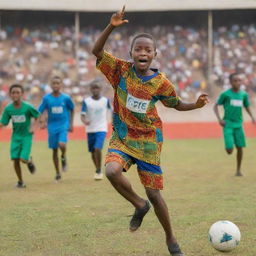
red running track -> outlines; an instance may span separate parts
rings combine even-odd
[[[222,137],[222,130],[217,122],[199,122],[195,123],[164,123],[163,127],[164,133],[164,137],[167,139],[181,139],[204,138],[218,138]],[[84,127],[75,127],[74,132],[69,134],[69,140],[80,140],[86,138],[85,131]],[[246,137],[256,137],[256,126],[251,123],[245,123],[244,128],[245,126]],[[0,141],[4,142],[5,141],[9,141],[11,136],[11,128],[3,128],[0,132]],[[47,140],[47,130],[37,130],[35,134],[34,140],[38,141],[42,141]],[[108,135],[109,136],[111,132],[109,132]]]

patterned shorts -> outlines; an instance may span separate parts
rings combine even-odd
[[[124,170],[124,171],[128,171],[128,169],[132,166],[130,165],[136,164],[137,166],[138,173],[142,184],[146,187],[158,190],[162,190],[163,188],[163,177],[161,167],[156,165],[150,164],[143,161],[137,159],[121,151],[114,149],[109,149],[107,155],[106,154],[105,164],[112,162],[117,162],[121,164]]]

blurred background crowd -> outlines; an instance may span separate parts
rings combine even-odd
[[[6,100],[8,96],[8,88],[10,84],[16,82],[24,85],[28,100],[37,103],[45,93],[50,92],[49,80],[52,75],[60,75],[63,79],[64,91],[72,96],[77,103],[81,103],[83,97],[88,94],[88,84],[99,74],[95,67],[95,58],[91,53],[91,49],[103,26],[85,24],[81,27],[79,35],[79,47],[77,52],[76,44],[75,29],[73,25],[48,23],[42,24],[42,22],[36,25],[32,22],[22,24],[22,19],[20,24],[2,24],[0,31],[0,101]],[[158,19],[158,23],[146,26],[132,23],[115,31],[108,42],[107,49],[115,55],[129,60],[130,42],[135,33],[146,32],[152,34],[157,40],[157,56],[152,65],[164,72],[175,85],[182,98],[189,99],[195,97],[201,90],[208,91],[207,76],[207,24],[199,25],[195,22],[188,21],[182,24],[169,24]],[[256,24],[252,23],[242,24],[220,24],[214,27],[213,36],[213,52],[212,95],[216,94],[221,90],[228,88],[229,84],[228,77],[231,72],[241,72],[243,76],[243,86],[252,96],[256,89]],[[111,98],[111,88],[107,85],[104,93]]]

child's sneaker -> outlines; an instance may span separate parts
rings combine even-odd
[[[36,172],[36,168],[32,160],[32,157],[30,157],[30,159],[28,163],[27,162],[27,166],[31,174],[34,174]]]
[[[60,173],[57,173],[55,177],[55,181],[57,182],[61,180],[61,176]]]
[[[135,211],[133,216],[130,222],[130,226],[129,228],[131,232],[135,231],[140,227],[144,217],[146,215],[150,208],[150,204],[148,200],[145,201],[145,206],[143,208],[139,209],[135,209]]]
[[[25,183],[21,182],[22,181],[18,181],[16,185],[17,188],[26,188],[26,187]]]
[[[168,245],[168,249],[169,251],[171,256],[184,256],[186,255],[182,252],[178,243],[172,243],[174,244],[170,244]]]
[[[68,170],[67,161],[65,156],[62,156],[61,159],[62,171],[65,172]]]
[[[97,180],[102,180],[103,178],[103,173],[98,173],[96,172],[94,176],[94,179]]]

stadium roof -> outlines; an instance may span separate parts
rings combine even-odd
[[[126,4],[126,9],[133,12],[140,11],[161,11],[184,10],[216,10],[239,9],[256,9],[256,0],[139,0],[141,1],[135,0],[54,0],[0,0],[0,10],[30,10],[53,11],[78,11],[87,12],[112,12],[117,10],[122,7],[123,4]]]

